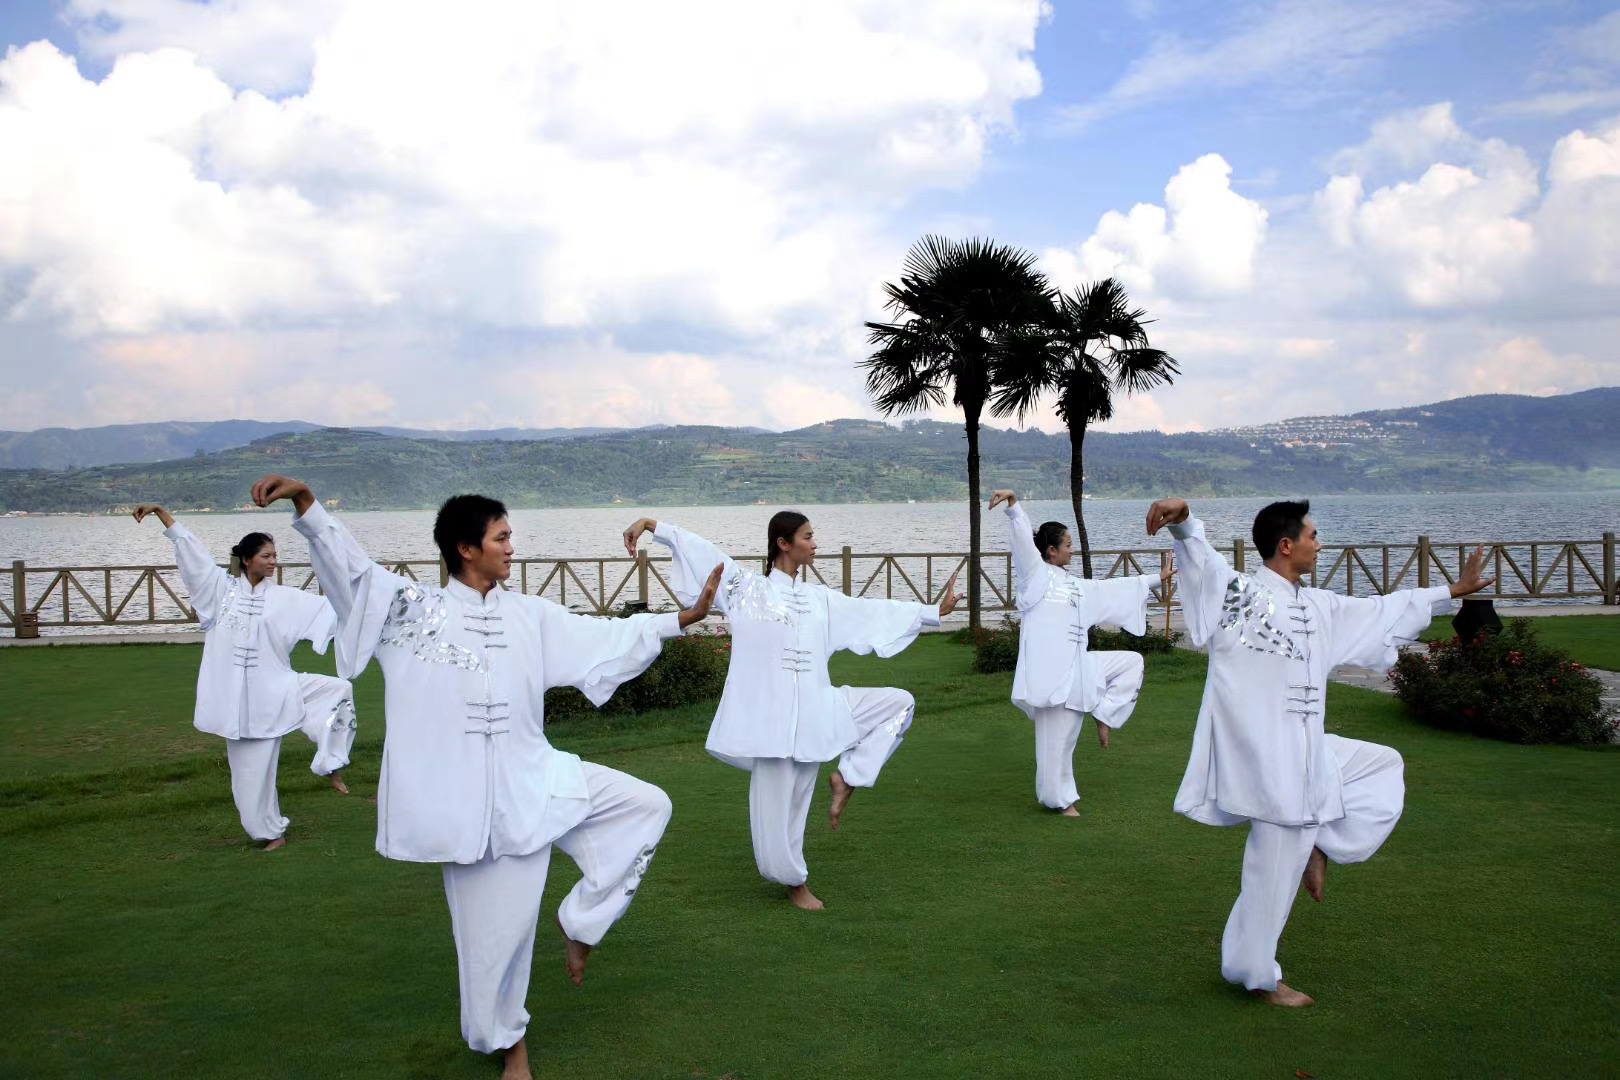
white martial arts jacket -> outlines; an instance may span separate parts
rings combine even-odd
[[[847,597],[820,584],[798,581],[776,568],[767,575],[745,571],[707,540],[661,520],[652,535],[672,552],[671,589],[683,603],[690,604],[716,565],[726,566],[713,608],[728,616],[733,640],[726,684],[705,746],[714,757],[739,768],[751,769],[754,758],[787,758],[808,762],[830,761],[855,744],[858,737],[848,703],[831,683],[826,662],[839,650],[890,657],[907,647],[924,626],[939,626],[938,605]]]
[[[404,861],[472,863],[483,857],[532,854],[584,820],[590,807],[580,758],[553,748],[544,734],[544,691],[572,685],[600,706],[620,684],[643,672],[658,655],[663,640],[681,634],[677,613],[617,619],[579,616],[546,599],[497,588],[485,595],[455,580],[443,588],[407,580],[372,562],[348,530],[316,503],[293,524],[309,541],[313,565],[338,617],[337,652],[340,673],[352,679],[375,655],[384,673],[386,729],[378,801],[377,852]]]
[[[197,730],[231,739],[276,739],[300,727],[303,708],[298,674],[290,668],[289,657],[299,640],[310,640],[317,653],[324,653],[334,633],[334,611],[323,597],[264,580],[255,587],[218,566],[200,539],[178,522],[164,531],[173,542],[180,575],[206,637],[198,680],[194,721]]]
[[[1159,577],[1140,575],[1089,581],[1045,561],[1034,543],[1032,526],[1021,504],[1014,504],[1007,509],[1015,575],[1016,604],[1021,618],[1019,653],[1011,701],[1032,718],[1036,709],[1063,706],[1078,712],[1089,712],[1101,701],[1105,686],[1088,646],[1088,627],[1103,624],[1116,625],[1138,637],[1146,632],[1146,603]]]
[[[1208,649],[1209,669],[1187,769],[1174,803],[1175,810],[1207,825],[1231,825],[1254,819],[1287,826],[1314,825],[1343,818],[1342,785],[1336,760],[1324,741],[1324,704],[1328,674],[1340,664],[1386,671],[1396,661],[1400,645],[1420,635],[1434,614],[1449,607],[1449,587],[1404,590],[1373,598],[1357,598],[1291,583],[1264,566],[1251,573],[1237,573],[1207,541],[1201,521],[1191,517],[1186,523],[1169,526],[1175,542],[1181,596],[1190,640]]]

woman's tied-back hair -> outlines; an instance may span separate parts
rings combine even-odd
[[[229,572],[234,576],[240,576],[243,572],[243,567],[265,547],[274,543],[273,537],[269,533],[259,532],[250,532],[231,548]]]
[[[1298,541],[1303,531],[1303,523],[1310,510],[1310,501],[1279,501],[1266,506],[1257,514],[1252,527],[1252,539],[1262,560],[1269,560],[1275,555],[1280,541],[1284,537]]]
[[[464,544],[481,550],[488,525],[507,516],[507,509],[500,501],[476,494],[460,494],[447,499],[438,511],[433,532],[434,541],[449,572],[453,577],[461,572],[464,561],[459,551],[459,545]]]
[[[804,515],[793,510],[782,510],[773,515],[768,524],[767,552],[764,558],[764,573],[769,574],[780,551],[777,540],[785,540],[791,546],[798,530],[810,520]]]
[[[1034,533],[1034,543],[1043,560],[1047,559],[1049,549],[1061,546],[1064,536],[1068,533],[1068,529],[1063,523],[1055,521],[1047,521],[1038,527]]]

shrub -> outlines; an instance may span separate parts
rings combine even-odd
[[[1000,628],[982,627],[972,635],[974,654],[973,668],[976,672],[987,674],[1016,670],[1019,649],[1019,621],[1015,615],[1006,615]]]
[[[1179,631],[1167,631],[1148,628],[1144,635],[1139,636],[1120,630],[1114,631],[1093,627],[1089,631],[1089,649],[1093,651],[1134,651],[1140,653],[1170,653],[1184,635]]]
[[[1000,628],[981,628],[974,639],[974,670],[984,674],[1015,670],[1019,651],[1020,623],[1016,616],[1007,615]],[[1183,635],[1177,631],[1166,632],[1151,629],[1143,636],[1091,627],[1089,635],[1089,648],[1094,651],[1133,651],[1141,653],[1169,653]]]
[[[1618,719],[1602,703],[1603,684],[1561,650],[1539,643],[1529,619],[1514,619],[1498,634],[1483,633],[1469,642],[1458,639],[1430,642],[1425,650],[1404,650],[1389,677],[1399,697],[1420,721],[1432,726],[1521,743],[1603,744],[1612,741]]]
[[[730,657],[730,637],[689,631],[685,636],[666,641],[657,659],[640,675],[622,685],[600,711],[610,714],[633,713],[718,699],[724,685]],[[576,689],[565,687],[547,691],[545,697],[546,720],[563,719],[595,711],[590,701]]]

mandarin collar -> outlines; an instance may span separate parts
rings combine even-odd
[[[1292,582],[1278,574],[1268,566],[1262,564],[1255,574],[1256,578],[1262,581],[1270,588],[1275,591],[1280,591],[1291,596],[1297,596],[1303,583]]]
[[[796,587],[797,581],[797,575],[790,575],[783,571],[781,571],[779,567],[773,566],[769,575],[769,579],[781,587],[792,588]]]
[[[488,594],[483,594],[456,578],[451,577],[445,587],[446,593],[453,596],[462,603],[480,608],[491,607],[498,603],[498,594],[503,591],[499,585],[492,588]]]

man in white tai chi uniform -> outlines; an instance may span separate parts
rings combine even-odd
[[[529,1078],[525,1004],[537,922],[553,844],[575,860],[584,876],[557,909],[570,979],[581,983],[588,954],[629,905],[671,815],[670,799],[655,786],[553,748],[543,731],[543,693],[554,686],[576,686],[597,706],[653,662],[665,640],[706,615],[719,579],[716,571],[689,610],[606,620],[575,615],[549,600],[497,587],[510,575],[512,531],[502,503],[476,495],[458,495],[443,504],[433,535],[453,579],[443,588],[409,581],[372,562],[351,533],[324,510],[306,484],[271,474],[252,487],[256,505],[291,499],[298,513],[293,527],[308,539],[315,570],[338,617],[338,668],[352,678],[376,655],[385,676],[385,728],[376,850],[389,859],[441,863],[458,959],[463,1034],[474,1051],[505,1053],[505,1078]]]
[[[1346,864],[1368,860],[1393,830],[1404,806],[1403,759],[1391,748],[1324,733],[1324,701],[1328,675],[1339,664],[1386,670],[1395,663],[1399,645],[1416,638],[1437,610],[1492,583],[1482,576],[1484,551],[1476,550],[1453,585],[1400,591],[1373,598],[1354,598],[1300,584],[1313,569],[1320,546],[1307,502],[1274,502],[1256,515],[1252,537],[1265,565],[1250,575],[1236,572],[1210,545],[1182,499],[1164,499],[1150,506],[1146,524],[1151,536],[1167,525],[1174,539],[1188,633],[1193,643],[1209,649],[1208,677],[1188,765],[1173,808],[1196,821],[1214,826],[1251,823],[1242,866],[1241,891],[1227,922],[1222,940],[1222,975],[1269,1002],[1287,1006],[1310,1006],[1314,999],[1282,982],[1275,951],[1300,885],[1320,901],[1327,859]]]

